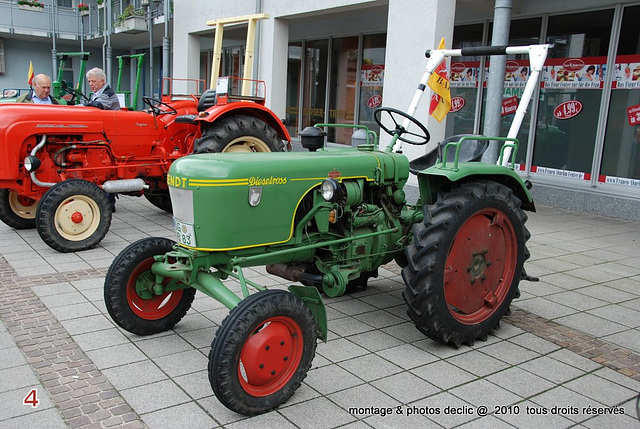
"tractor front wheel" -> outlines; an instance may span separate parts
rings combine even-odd
[[[15,191],[7,189],[0,189],[0,220],[9,226],[15,229],[33,229],[36,225],[35,220],[38,201],[25,196],[21,196]]]
[[[405,250],[409,264],[401,271],[406,286],[402,296],[409,306],[408,314],[419,330],[435,341],[452,344],[457,348],[463,343],[471,345],[478,339],[485,339],[492,329],[496,328],[517,292],[524,262],[529,255],[525,244],[530,235],[524,225],[528,217],[520,208],[521,203],[506,186],[490,181],[477,181],[459,185],[449,192],[440,192],[435,204],[425,206],[425,220],[413,227],[414,241]]]
[[[221,403],[233,411],[247,415],[259,414],[275,408],[290,398],[306,376],[315,354],[317,337],[316,323],[310,309],[301,299],[290,293],[282,290],[269,290],[256,293],[241,301],[223,321],[212,343],[208,366],[210,383],[216,396]]]
[[[244,115],[236,115],[223,118],[215,122],[203,131],[203,136],[195,142],[195,146],[194,153],[216,153],[225,152],[240,153],[263,152],[282,152],[284,149],[284,145],[273,128],[263,121],[255,117]]]
[[[151,271],[155,255],[164,254],[172,250],[174,242],[168,239],[151,237],[137,241],[125,248],[114,260],[109,269],[105,279],[104,290],[104,298],[108,312],[117,325],[130,332],[140,335],[150,335],[166,331],[172,328],[185,316],[193,301],[196,291],[192,288],[178,289],[166,292],[160,295],[156,295],[153,290],[156,277]],[[165,286],[171,279],[164,279]]]
[[[46,192],[38,205],[36,215],[36,225],[38,233],[45,243],[52,248],[61,252],[70,252],[86,250],[95,247],[104,237],[108,231],[111,221],[112,215],[110,203],[107,194],[95,184],[81,179],[71,179],[56,184]]]

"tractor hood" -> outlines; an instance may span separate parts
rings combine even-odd
[[[0,104],[0,151],[3,155],[0,161],[0,179],[14,179],[18,177],[19,164],[27,153],[34,147],[43,135],[82,136],[83,141],[118,142],[118,147],[115,151],[116,155],[127,156],[141,151],[141,147],[148,146],[150,151],[152,142],[158,139],[167,120],[171,120],[176,116],[164,115],[156,118],[150,113],[121,110],[117,111],[106,111],[91,107],[55,105],[38,105],[30,103],[11,104]]]
[[[180,243],[186,247],[202,250],[228,250],[282,243],[291,239],[296,211],[304,196],[321,185],[324,179],[333,178],[339,181],[352,180],[362,180],[373,183],[396,183],[401,187],[405,184],[409,173],[408,159],[401,155],[377,151],[369,147],[358,150],[348,149],[327,149],[314,152],[268,153],[239,154],[229,153],[194,155],[181,158],[172,164],[168,178],[174,213],[174,222]]]

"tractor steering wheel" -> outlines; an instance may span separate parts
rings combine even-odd
[[[430,138],[430,135],[426,127],[415,118],[404,112],[397,109],[382,107],[374,110],[374,119],[381,129],[392,136],[398,135],[398,139],[409,144],[416,145],[423,145],[429,142]],[[395,115],[408,119],[420,129],[421,133],[416,133],[408,131],[401,124],[401,123]],[[384,125],[383,125],[381,116],[383,112],[386,112],[394,123],[395,128],[391,129]],[[415,137],[417,139],[411,139],[402,136],[404,134]]]
[[[160,100],[151,97],[143,96],[142,101],[148,106],[150,111],[156,116],[162,115],[166,114],[177,115],[177,110],[170,105]],[[170,110],[161,110],[158,106],[162,106]]]
[[[61,83],[61,88],[66,92],[72,96],[68,102],[69,105],[74,105],[75,103],[76,98],[81,99],[89,102],[89,98],[80,91],[75,89],[67,84],[63,79]]]

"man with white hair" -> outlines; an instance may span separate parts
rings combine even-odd
[[[86,106],[96,107],[102,110],[120,110],[120,103],[114,91],[106,82],[106,76],[103,70],[97,67],[88,71],[86,75],[90,89],[93,93],[90,100],[82,103]]]

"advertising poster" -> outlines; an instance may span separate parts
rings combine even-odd
[[[373,64],[371,65],[362,65],[361,70],[361,78],[360,82],[361,86],[383,86],[384,82],[384,64]]]
[[[542,87],[549,89],[569,88],[584,89],[603,89],[606,69],[606,57],[602,57],[564,58],[551,58],[546,61],[542,73]]]
[[[640,88],[640,55],[625,55],[616,57],[616,63],[614,73],[614,79],[612,84],[612,88],[617,89],[627,89]]]
[[[471,61],[467,62],[452,62],[450,66],[450,74],[449,79],[450,83],[450,87],[454,88],[477,87],[478,85],[479,65],[479,61]]]

